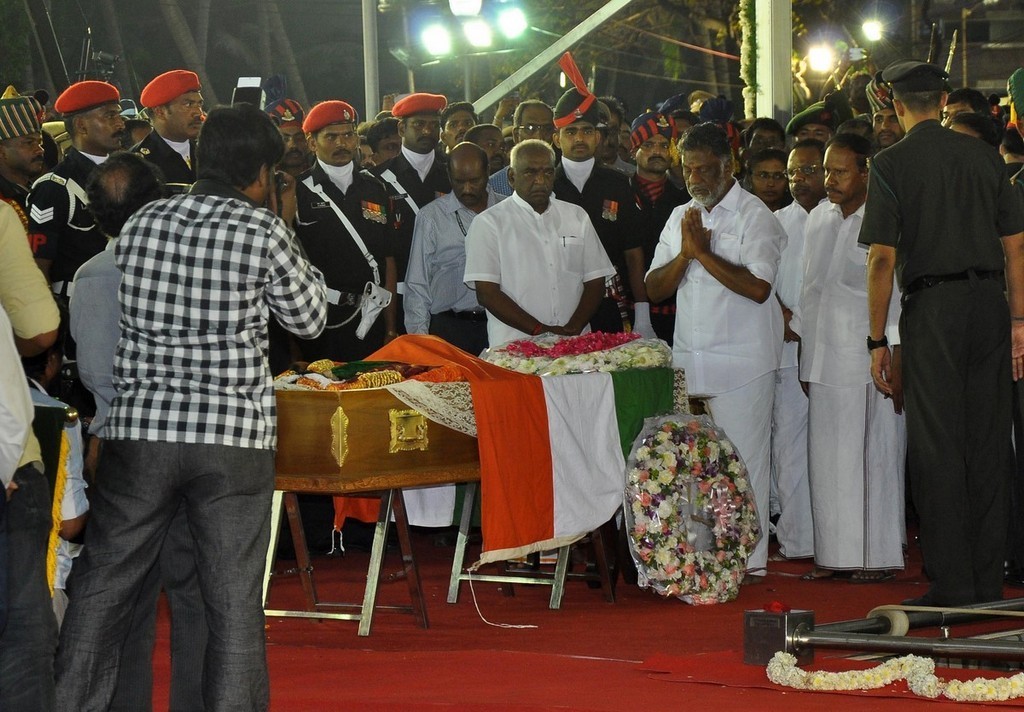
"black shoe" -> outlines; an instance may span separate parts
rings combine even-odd
[[[1009,586],[1016,588],[1024,588],[1024,571],[1015,566],[1007,566],[1004,572],[1004,583]]]

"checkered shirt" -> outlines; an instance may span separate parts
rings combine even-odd
[[[107,438],[222,445],[266,449],[276,447],[276,410],[268,357],[268,319],[273,315],[286,329],[306,339],[320,335],[326,320],[326,290],[322,274],[305,259],[291,230],[269,210],[254,207],[242,194],[220,185],[212,192],[176,196],[147,205],[129,220],[115,246],[115,261],[123,276],[119,290],[121,335],[114,362],[114,384],[117,391],[106,426]]]

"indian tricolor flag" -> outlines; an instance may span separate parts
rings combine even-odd
[[[459,366],[471,384],[477,425],[481,468],[481,517],[484,550],[479,563],[498,561],[570,544],[608,521],[622,504],[625,479],[625,456],[647,416],[671,412],[673,403],[673,374],[671,368],[541,377],[520,374],[483,362],[433,337],[404,336],[368,357],[373,360],[390,360],[429,365]]]

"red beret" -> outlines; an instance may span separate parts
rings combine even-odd
[[[426,93],[414,93],[403,98],[394,104],[391,112],[394,117],[401,118],[417,114],[432,113],[439,113],[447,106],[447,100],[445,96]]]
[[[201,85],[197,74],[187,70],[171,70],[160,75],[151,80],[143,90],[140,99],[141,104],[146,108],[153,108],[167,104],[185,93],[196,91],[201,91]]]
[[[116,87],[106,82],[91,80],[74,83],[64,90],[54,103],[54,109],[63,114],[73,114],[111,103],[116,103],[120,101],[120,95]]]
[[[357,113],[351,105],[343,101],[337,100],[323,101],[310,109],[303,122],[302,128],[305,133],[313,133],[328,125],[338,123],[355,123],[359,120]]]

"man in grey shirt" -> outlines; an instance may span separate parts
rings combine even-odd
[[[406,280],[405,323],[409,334],[434,334],[475,356],[487,347],[486,316],[473,291],[463,283],[466,260],[466,236],[475,216],[504,198],[488,189],[487,153],[475,144],[464,142],[454,147],[449,155],[448,171],[453,191],[424,206],[416,219]]]

